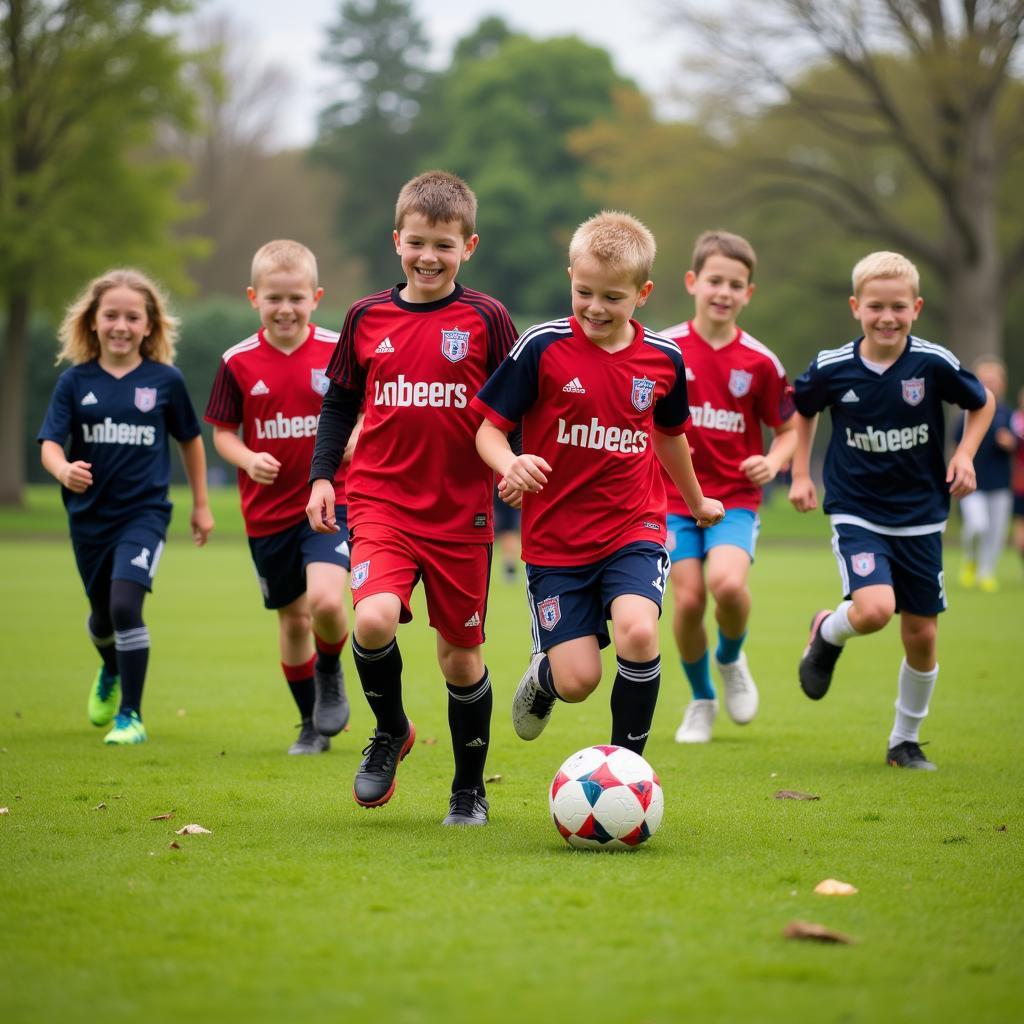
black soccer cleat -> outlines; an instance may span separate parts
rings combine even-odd
[[[288,750],[288,755],[312,755],[327,752],[330,748],[330,739],[316,730],[310,718],[304,718],[301,723],[299,736]]]
[[[395,778],[398,764],[410,751],[415,741],[415,729],[411,720],[406,735],[397,737],[377,729],[363,752],[364,756],[354,780],[353,793],[355,801],[362,806],[370,808],[381,806],[390,800],[396,785]]]
[[[906,768],[914,770],[933,771],[937,770],[937,766],[926,758],[920,746],[916,741],[903,741],[888,749],[886,757],[887,764],[893,767]]]
[[[314,669],[315,702],[313,712],[313,725],[322,736],[334,736],[341,732],[348,724],[350,713],[350,707],[345,691],[343,673],[340,664],[334,673],[324,673]]]
[[[816,613],[811,623],[809,640],[799,663],[799,679],[802,690],[811,700],[819,700],[824,697],[830,686],[836,662],[843,650],[842,646],[831,644],[821,636],[820,628],[824,620],[831,614],[831,610],[825,609]]]
[[[488,824],[489,802],[481,795],[477,789],[472,789],[461,789],[452,793],[450,800],[450,809],[442,824],[446,826],[462,825],[469,826],[480,826]]]

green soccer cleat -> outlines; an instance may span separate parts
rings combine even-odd
[[[111,745],[131,745],[143,743],[147,740],[146,729],[137,712],[133,711],[117,714],[114,723],[114,727],[104,736],[104,743]]]
[[[91,723],[98,727],[106,725],[114,719],[120,704],[120,682],[118,676],[109,674],[105,668],[101,666],[97,673],[89,694],[88,705],[88,716]]]

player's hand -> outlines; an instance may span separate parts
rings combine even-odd
[[[751,482],[759,486],[764,486],[773,480],[778,473],[765,455],[751,455],[740,463],[739,468]]]
[[[817,508],[817,496],[815,484],[810,476],[794,476],[789,491],[789,500],[798,511],[803,512],[811,511]]]
[[[79,460],[74,462],[67,463],[60,473],[59,480],[63,486],[74,493],[80,494],[85,492],[93,482],[90,463]]]
[[[523,492],[521,489],[512,487],[504,477],[498,481],[498,494],[500,499],[511,508],[518,509],[522,508]]]
[[[335,493],[333,481],[320,478],[313,482],[309,501],[306,508],[307,518],[311,526],[316,532],[326,534],[339,532],[335,514]]]
[[[722,502],[716,499],[704,497],[698,507],[691,510],[698,527],[704,528],[712,526],[722,521],[725,511]]]
[[[193,507],[190,523],[193,540],[197,547],[202,547],[207,541],[209,535],[215,526],[213,514],[208,505],[198,505]]]
[[[551,472],[551,468],[548,462],[542,458],[525,452],[515,458],[504,475],[504,480],[513,488],[528,492],[539,492],[548,481],[547,474]]]
[[[247,474],[253,481],[263,485],[274,484],[280,471],[281,463],[268,452],[254,452],[245,470]]]
[[[977,487],[976,475],[973,460],[964,454],[957,452],[951,457],[947,470],[946,481],[949,485],[949,493],[954,497],[961,498],[973,492]]]

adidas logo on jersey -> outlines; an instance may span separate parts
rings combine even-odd
[[[697,380],[694,372],[691,367],[687,366],[685,368],[685,379],[690,382]]]
[[[859,398],[854,390],[851,388],[844,394],[842,396],[840,400],[843,403],[854,403],[859,402]]]
[[[80,404],[84,406],[89,405],[94,405],[98,403],[98,400],[92,391],[91,391],[83,397]]]
[[[395,350],[389,337],[386,337],[377,347],[375,350],[375,354],[380,354],[393,353]]]
[[[581,383],[578,377],[575,377],[562,388],[563,392],[575,394],[586,394],[586,390]]]
[[[471,617],[464,624],[464,628],[471,628],[480,626],[481,622],[480,616],[478,611],[475,611]]]
[[[257,396],[266,395],[270,393],[270,389],[261,378],[253,386],[250,391],[250,395]]]

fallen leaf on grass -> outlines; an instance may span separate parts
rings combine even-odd
[[[837,895],[842,896],[856,894],[859,890],[851,884],[838,880],[829,878],[822,881],[815,887],[814,892],[823,895]]]
[[[149,819],[151,821],[158,821],[169,820],[173,818],[175,812],[171,811],[173,812],[168,812],[154,816]]]
[[[178,717],[185,717],[187,713],[186,708],[179,708],[176,713]]]
[[[1008,830],[1008,826],[1005,824],[1001,824],[994,829],[998,832],[1005,832]]]
[[[106,803],[101,802],[92,809],[96,810],[105,810],[107,807]]]
[[[184,826],[180,829],[176,830],[175,834],[180,835],[212,834],[211,830],[205,828],[198,824],[192,823]]]
[[[787,923],[783,933],[784,937],[790,939],[807,940],[828,943],[851,944],[855,941],[850,937],[820,924],[798,920]]]
[[[495,774],[485,778],[485,783],[497,783],[501,782],[502,778],[501,774]]]
[[[173,841],[168,845],[172,849],[181,849],[180,845],[177,841]]]
[[[774,793],[774,798],[782,800],[784,799],[793,800],[820,800],[820,796],[799,791],[787,790],[779,790]]]
[[[427,737],[422,740],[424,745],[436,745],[438,740],[434,737]]]
[[[0,807],[0,815],[6,815],[10,813],[10,809],[8,807],[4,806],[5,807]]]

